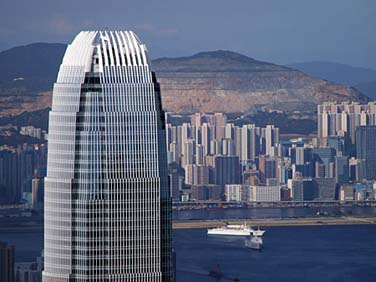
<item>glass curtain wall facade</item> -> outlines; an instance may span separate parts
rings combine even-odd
[[[53,102],[49,120],[49,137],[48,170],[45,182],[45,225],[44,244],[45,266],[43,276],[43,282],[90,281],[129,281],[140,282],[173,281],[171,234],[171,203],[168,183],[164,116],[161,106],[160,90],[154,74],[150,69],[146,48],[133,32],[111,31],[87,31],[79,33],[67,49],[53,91]]]

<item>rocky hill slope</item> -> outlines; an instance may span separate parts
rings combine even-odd
[[[306,75],[302,72],[291,68],[263,62],[229,51],[215,51],[199,53],[190,57],[169,59],[164,58],[153,61],[153,68],[156,72],[162,91],[164,107],[170,110],[178,112],[185,111],[212,111],[235,112],[247,112],[257,108],[264,107],[272,109],[289,110],[314,110],[316,104],[326,100],[341,101],[348,100],[365,101],[369,99],[355,89],[350,87],[333,83]]]
[[[152,68],[156,71],[157,77],[161,85],[163,105],[166,110],[178,112],[212,111],[235,112],[248,112],[261,107],[285,110],[314,110],[316,104],[326,100],[344,101],[342,100],[367,101],[368,98],[353,88],[333,83],[306,75],[302,72],[294,69],[269,63],[258,61],[243,55],[228,51],[201,52],[190,57],[176,58],[163,58],[152,61]],[[65,50],[65,44],[56,44],[39,43],[10,49],[0,53],[0,116],[45,108],[51,105],[51,89],[57,75],[59,65]]]

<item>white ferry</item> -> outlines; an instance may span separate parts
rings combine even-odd
[[[251,235],[261,237],[265,232],[265,230],[260,230],[258,227],[258,230],[253,229],[245,224],[239,225],[234,225],[226,224],[225,226],[216,228],[208,229],[207,234],[210,235],[220,235],[241,236],[249,236]]]
[[[263,241],[261,237],[257,236],[249,236],[251,237],[247,237],[247,239],[245,241],[245,246],[251,249],[257,250],[261,250],[263,247]]]

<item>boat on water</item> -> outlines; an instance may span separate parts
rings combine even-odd
[[[227,281],[241,282],[239,281],[241,280],[237,277],[233,278],[231,277],[225,276],[221,270],[220,266],[217,262],[217,264],[213,269],[209,271],[208,276],[215,278],[216,278],[216,281],[221,281],[223,279]]]
[[[245,239],[245,246],[251,249],[257,250],[261,250],[263,247],[263,241],[261,237],[257,236],[250,236]]]
[[[213,277],[218,279],[222,278],[223,274],[222,272],[219,264],[217,264],[214,269],[210,270],[208,274],[211,277]]]
[[[245,224],[239,225],[226,224],[225,226],[220,227],[216,228],[208,229],[207,234],[210,235],[220,235],[241,236],[251,236],[249,235],[261,237],[265,232],[265,230],[260,230],[260,228],[257,229],[257,230],[250,227]]]

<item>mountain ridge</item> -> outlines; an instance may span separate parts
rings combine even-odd
[[[309,76],[298,70],[287,67],[265,62],[261,62],[251,58],[247,60],[245,55],[236,56],[232,51],[216,51],[207,53],[181,58],[158,59],[152,62],[152,66],[156,73],[161,86],[163,101],[165,107],[170,110],[179,112],[216,111],[232,112],[236,111],[247,112],[263,108],[282,110],[306,110],[315,111],[316,104],[328,100],[335,100],[339,102],[347,100],[352,100],[364,102],[369,99],[353,88],[333,83]],[[225,57],[231,56],[230,61]]]
[[[286,70],[286,67],[266,62],[260,61],[242,54],[227,50],[216,50],[214,51],[208,51],[200,52],[190,56],[179,57],[175,58],[165,57],[152,60],[152,66],[154,71],[163,72],[172,72],[199,71],[203,72],[208,71],[224,71],[231,72],[248,70],[251,71],[255,71],[261,68],[265,71],[280,70]],[[200,69],[196,68],[200,65]],[[208,64],[209,61],[211,65]]]
[[[354,88],[355,88],[375,101],[376,99],[376,79],[375,81],[371,81],[355,85]]]
[[[345,64],[335,62],[325,61],[309,61],[305,62],[302,62],[285,65],[302,71],[308,75],[316,77],[337,83],[354,86],[358,84],[369,83],[367,82],[376,81],[376,70],[369,68],[361,67],[357,67]]]
[[[200,52],[191,56],[175,58],[161,58],[151,61],[152,69],[156,74],[161,87],[163,104],[166,110],[178,112],[212,111],[235,112],[248,112],[262,107],[285,110],[315,110],[316,104],[326,100],[335,100],[339,101],[352,100],[364,102],[369,99],[355,89],[350,87],[331,83],[320,79],[308,76],[301,71],[271,63],[260,61],[238,53],[226,50]],[[0,79],[0,115],[17,114],[24,110],[37,109],[50,106],[52,86],[56,79],[57,74],[66,46],[58,43],[38,43],[13,48],[6,51],[0,52]]]

